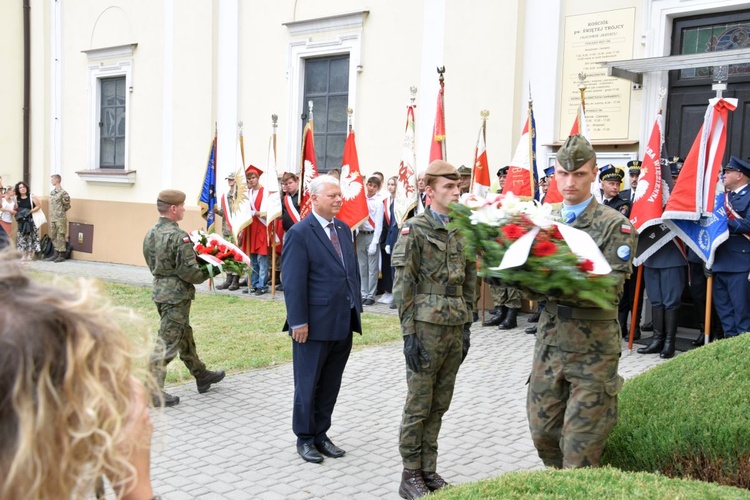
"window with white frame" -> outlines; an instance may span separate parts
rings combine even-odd
[[[99,133],[99,168],[115,168],[124,169],[125,165],[126,113],[126,78],[122,76],[99,79],[100,110]]]

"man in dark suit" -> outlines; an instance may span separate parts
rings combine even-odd
[[[341,207],[343,201],[338,180],[327,174],[314,179],[309,186],[312,208],[311,214],[290,228],[286,235],[282,252],[282,275],[288,319],[283,331],[291,330],[295,389],[293,415],[293,430],[297,437],[297,451],[304,460],[316,463],[323,462],[323,455],[335,458],[343,456],[345,451],[335,446],[327,436],[333,410],[339,392],[343,372],[351,350],[353,331],[361,332],[360,316],[362,309],[360,298],[360,281],[351,230],[346,224],[335,218]]]
[[[713,291],[715,302],[715,307],[727,337],[731,337],[750,331],[750,283],[747,278],[750,271],[750,221],[748,217],[750,209],[750,164],[733,156],[723,170],[724,184],[726,191],[727,222],[729,238],[717,248],[712,270],[714,274]]]

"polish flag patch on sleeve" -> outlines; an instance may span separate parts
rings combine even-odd
[[[630,225],[626,224],[622,224],[621,227],[621,233],[626,234],[631,234],[631,232],[632,230]]]
[[[408,235],[410,231],[410,230],[409,226],[404,226],[402,230],[401,231],[401,235]]]

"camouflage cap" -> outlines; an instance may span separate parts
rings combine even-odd
[[[452,165],[442,160],[434,160],[428,167],[424,174],[434,176],[439,176],[448,178],[452,180],[459,180],[459,174],[456,168]]]
[[[457,169],[460,176],[471,176],[472,172],[470,168],[466,167],[465,165],[462,165]]]
[[[556,159],[563,168],[570,172],[577,170],[592,159],[596,159],[596,154],[588,140],[579,134],[569,136],[563,145],[558,151],[556,155]]]
[[[184,203],[186,198],[186,194],[182,191],[171,189],[163,190],[158,194],[157,201],[165,203],[169,205],[180,205]]]

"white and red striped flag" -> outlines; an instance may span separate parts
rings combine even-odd
[[[489,193],[491,184],[488,159],[486,149],[486,120],[483,120],[479,133],[477,144],[475,151],[475,158],[472,176],[472,185],[471,192],[478,197],[485,197]]]

